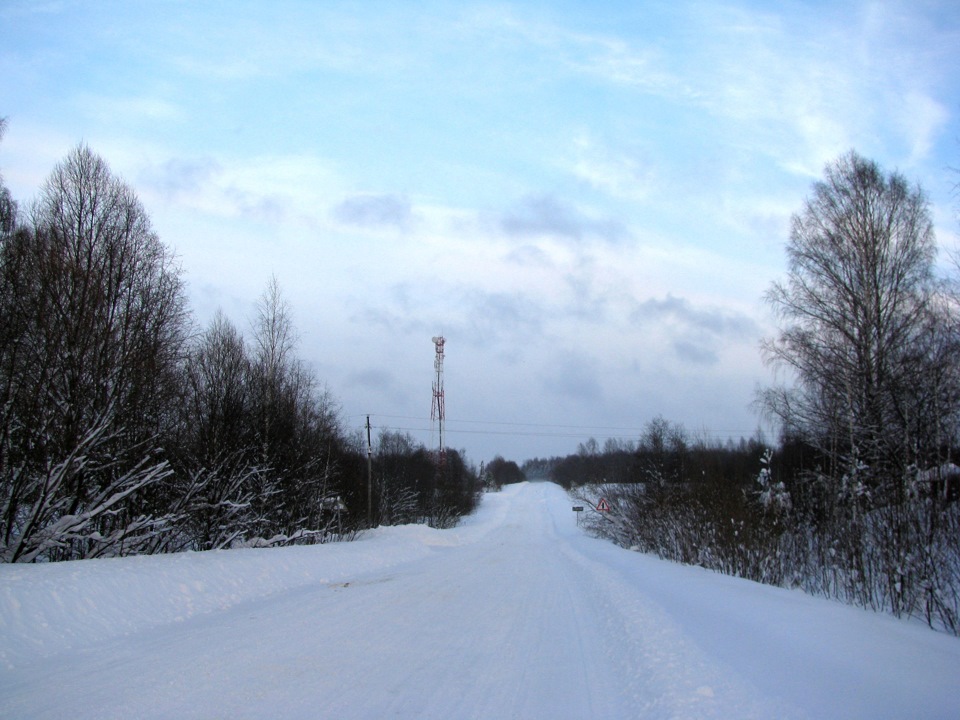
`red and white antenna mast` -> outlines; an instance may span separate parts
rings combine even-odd
[[[441,335],[432,338],[435,348],[435,378],[433,384],[431,422],[436,422],[439,430],[439,456],[442,461],[445,454],[444,439],[445,415],[445,406],[443,376],[443,367],[445,338]]]

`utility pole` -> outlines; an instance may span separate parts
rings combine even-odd
[[[367,458],[368,479],[367,506],[367,511],[368,527],[372,527],[372,455],[371,432],[370,415],[366,415],[366,426],[368,447]]]

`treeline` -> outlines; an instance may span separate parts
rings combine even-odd
[[[755,437],[722,443],[704,436],[693,436],[680,424],[675,424],[659,416],[648,422],[639,440],[608,439],[602,447],[592,438],[578,445],[577,453],[564,457],[536,458],[525,461],[521,469],[526,476],[548,479],[569,490],[585,485],[616,485],[641,483],[656,477],[679,479],[689,477],[706,478],[731,486],[738,486],[751,482],[755,478],[758,459],[766,446],[766,440],[759,431]]]
[[[378,479],[368,491],[367,449],[344,429],[335,400],[297,353],[297,337],[290,310],[275,279],[268,283],[246,336],[220,312],[203,331],[195,327],[187,304],[182,273],[169,249],[160,241],[135,193],[89,148],[81,144],[56,166],[27,211],[19,208],[0,179],[0,561],[50,561],[144,553],[317,542],[348,537],[372,521],[426,521],[447,526],[476,504],[476,473],[452,450],[442,459],[408,443],[377,456]],[[418,469],[405,471],[400,486],[385,481],[402,464]]]
[[[691,442],[682,428],[659,419],[651,423],[634,451],[582,452],[552,465],[552,478],[568,487],[589,483],[613,483],[601,491],[594,486],[582,491],[586,500],[604,493],[614,511],[593,517],[592,528],[623,545],[763,582],[791,586],[895,614],[921,617],[931,625],[960,633],[960,469],[955,465],[960,438],[960,273],[937,277],[937,248],[926,196],[897,173],[885,173],[874,163],[851,152],[830,165],[790,227],[787,280],[773,284],[766,298],[782,323],[778,336],[764,343],[763,354],[789,381],[758,393],[757,407],[781,428],[778,446],[767,449],[760,441],[722,448]]]
[[[515,461],[507,460],[498,454],[489,463],[486,467],[483,477],[484,487],[498,492],[505,485],[523,482],[527,479],[527,475],[518,465]]]
[[[463,452],[448,448],[440,455],[418,443],[409,434],[397,431],[381,430],[372,459],[374,483],[372,501],[372,511],[375,525],[391,525],[417,523],[426,523],[433,527],[444,528],[454,526],[459,518],[473,511],[480,500],[481,484],[477,471],[466,463]]]

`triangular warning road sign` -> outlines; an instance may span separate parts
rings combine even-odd
[[[595,509],[599,512],[610,512],[611,509],[609,504],[605,498],[600,498]]]

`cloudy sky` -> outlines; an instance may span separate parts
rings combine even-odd
[[[28,203],[56,163],[83,140],[137,191],[162,239],[180,256],[197,324],[204,327],[218,307],[246,331],[254,303],[274,274],[293,310],[301,352],[341,405],[345,424],[406,429],[429,445],[434,334],[446,336],[445,382],[448,444],[466,450],[471,461],[567,454],[586,438],[634,438],[656,414],[712,438],[751,436],[760,420],[750,406],[756,389],[774,378],[761,360],[757,345],[776,328],[761,295],[784,272],[787,225],[827,163],[851,148],[923,185],[929,196],[941,246],[958,246],[956,167],[960,166],[960,6],[953,2],[499,2],[91,2],[4,0],[0,5],[0,112],[9,122],[0,150],[0,170],[16,200]]]

